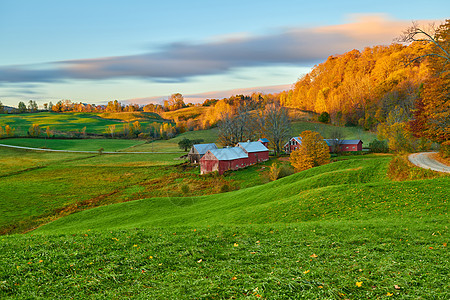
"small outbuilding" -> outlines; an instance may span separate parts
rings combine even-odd
[[[247,141],[249,142],[240,142],[235,146],[239,147],[247,153],[248,157],[248,164],[253,164],[269,160],[269,149],[265,146],[259,141],[253,142]]]
[[[221,149],[216,149],[208,150],[205,154],[200,160],[200,170],[202,175],[208,173],[217,171],[221,175],[228,170],[236,170],[248,166],[248,156],[246,152],[239,147],[228,147]]]
[[[362,146],[363,142],[360,140],[343,140],[339,141],[331,139],[324,139],[327,144],[330,152],[333,152],[333,147],[337,146],[337,144],[339,144],[340,150],[341,152],[352,151],[362,151]]]
[[[301,143],[301,137],[291,137],[288,142],[283,146],[285,153],[289,154],[294,151],[298,149],[300,147]]]
[[[258,139],[258,142],[261,142],[264,146],[268,148],[269,140],[266,138],[262,138]]]
[[[203,157],[208,150],[218,149],[218,147],[213,143],[210,143],[206,144],[197,144],[193,145],[189,153],[188,152],[188,157],[191,163],[199,163],[201,158]]]

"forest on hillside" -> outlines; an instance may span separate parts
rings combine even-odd
[[[402,41],[409,42],[409,45],[399,44],[369,47],[362,51],[354,50],[341,55],[331,56],[324,62],[314,67],[312,71],[298,80],[291,90],[281,93],[279,98],[281,105],[321,113],[325,112],[330,115],[332,123],[338,125],[359,125],[368,130],[376,129],[381,123],[379,130],[382,135],[387,126],[404,123],[404,129],[419,137],[440,142],[450,139],[450,99],[449,51],[450,19],[433,32],[426,32],[415,26],[408,28],[402,36]]]

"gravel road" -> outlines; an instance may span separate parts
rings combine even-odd
[[[431,158],[430,155],[436,152],[424,152],[422,153],[417,153],[411,154],[408,158],[410,162],[419,167],[427,169],[432,169],[430,170],[441,172],[450,173],[450,166],[447,166]]]

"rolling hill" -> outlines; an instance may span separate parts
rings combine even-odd
[[[448,237],[448,210],[447,197],[450,192],[450,177],[444,176],[435,179],[393,182],[385,176],[390,156],[353,156],[337,162],[298,173],[270,183],[236,191],[208,196],[151,198],[105,206],[73,214],[55,221],[27,234],[0,237],[0,295],[4,298],[74,297],[81,298],[121,298],[125,297],[186,299],[197,298],[256,298],[277,299],[316,298],[339,299],[388,298],[444,299],[449,297],[448,286],[444,279],[449,270],[447,245]]]

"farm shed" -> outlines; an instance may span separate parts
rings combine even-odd
[[[283,146],[285,153],[289,154],[293,151],[298,149],[301,144],[301,137],[291,137],[288,142]]]
[[[208,144],[197,144],[193,145],[189,153],[188,152],[188,157],[191,163],[199,163],[202,156],[209,150],[218,149],[218,148],[214,143],[210,143]]]
[[[266,138],[262,138],[258,139],[258,142],[261,142],[264,146],[268,148],[269,140]]]
[[[244,167],[248,165],[248,155],[239,147],[229,147],[221,149],[216,149],[208,150],[203,156],[200,160],[200,168],[201,174],[205,174],[216,171],[221,175],[228,170],[235,170]]]
[[[363,142],[360,140],[341,140],[339,143],[340,147],[340,151],[344,152],[347,151],[362,151],[362,146]],[[333,147],[337,141],[332,139],[325,139],[325,141],[329,147],[329,151],[331,152],[333,151]]]
[[[241,142],[236,145],[236,146],[241,148],[242,149],[247,153],[248,157],[248,164],[254,164],[259,162],[266,161],[269,159],[269,151],[267,147],[265,146],[260,142],[259,141],[253,142],[247,141],[249,142]]]

